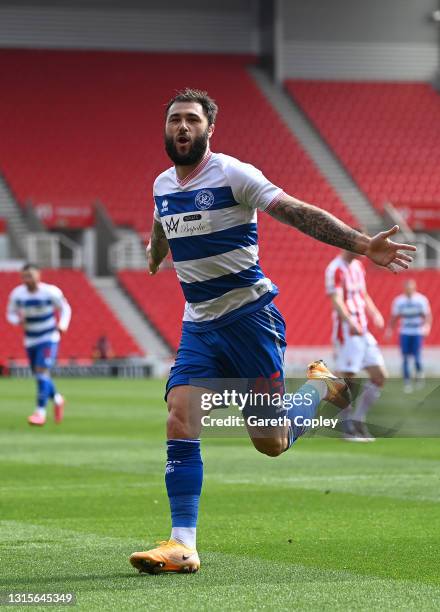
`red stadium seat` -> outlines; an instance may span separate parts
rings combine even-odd
[[[440,160],[440,96],[429,84],[420,83],[348,82],[324,82],[291,80],[286,83],[287,89],[314,123],[364,192],[378,210],[382,211],[385,203],[390,202],[398,206],[422,206],[440,206],[440,179],[438,171]]]
[[[310,268],[306,273],[294,265],[291,270],[283,270],[280,274],[280,268],[277,264],[271,270],[269,257],[267,265],[262,264],[265,271],[283,289],[276,299],[276,303],[286,318],[288,344],[299,346],[319,346],[328,345],[331,341],[331,310],[330,301],[324,294],[324,270],[327,263],[335,254],[330,248],[321,265]],[[174,271],[167,269],[152,277],[140,271],[123,271],[118,274],[120,283],[172,348],[176,349],[179,342],[184,299]],[[416,279],[419,290],[429,297],[433,311],[440,312],[440,294],[432,289],[440,283],[440,272],[431,270],[415,271],[398,275],[394,275],[373,265],[367,265],[367,276],[368,290],[386,319],[390,316],[391,302],[397,294],[401,293],[404,279],[410,277]],[[440,325],[435,319],[433,329],[425,344],[440,345]],[[385,340],[382,331],[370,328],[382,345],[396,343],[396,338]]]

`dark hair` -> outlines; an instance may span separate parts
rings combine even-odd
[[[175,102],[195,102],[201,105],[208,120],[208,125],[214,124],[217,117],[218,107],[215,101],[209,97],[208,93],[205,91],[189,88],[185,88],[184,90],[180,90],[168,103],[166,107],[166,116],[170,108]]]
[[[35,270],[39,271],[40,270],[39,266],[33,263],[28,262],[22,267],[22,271]]]

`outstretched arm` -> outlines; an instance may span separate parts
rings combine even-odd
[[[161,223],[155,220],[154,219],[150,240],[146,248],[147,261],[150,274],[154,274],[158,271],[160,264],[167,255],[169,248],[168,242]]]
[[[406,269],[413,258],[400,251],[416,251],[416,246],[396,243],[388,239],[399,230],[398,225],[384,232],[380,232],[376,236],[370,237],[355,230],[333,215],[322,209],[306,203],[287,195],[283,195],[270,210],[269,214],[280,222],[295,227],[302,232],[322,242],[369,257],[374,262],[378,265],[386,267],[392,271],[397,272],[396,266]]]

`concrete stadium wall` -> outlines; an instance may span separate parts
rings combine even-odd
[[[439,26],[430,19],[431,12],[437,8],[438,0],[212,0],[101,0],[0,0],[0,47],[91,49],[110,49],[239,53],[262,53],[266,66],[274,72],[279,80],[286,78],[428,80],[434,76],[438,63]],[[275,55],[275,64],[271,55],[272,51]]]
[[[279,0],[278,9],[281,13],[284,35],[281,73],[284,78],[412,80],[430,80],[438,68],[438,51],[439,26],[430,19],[431,12],[439,6],[437,0],[315,0]]]
[[[257,0],[212,0],[208,3],[201,0],[188,0],[184,2],[177,0],[149,1],[129,0],[0,0],[0,47],[88,49],[104,49],[241,53],[257,53],[259,44]]]

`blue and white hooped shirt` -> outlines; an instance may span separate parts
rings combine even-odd
[[[10,294],[7,309],[7,320],[12,324],[17,325],[23,322],[24,334],[24,343],[27,348],[45,342],[57,342],[61,339],[58,327],[65,331],[69,325],[71,317],[71,309],[61,290],[56,286],[40,282],[36,291],[30,292],[24,284],[16,287]],[[59,320],[57,323],[56,313],[59,313]]]
[[[185,324],[200,331],[229,323],[233,318],[254,311],[270,302],[278,292],[277,287],[264,274],[259,265],[257,226],[257,209],[267,211],[283,196],[283,191],[268,181],[261,172],[251,165],[224,154],[208,153],[193,172],[183,180],[178,179],[175,168],[171,168],[159,175],[154,184],[155,220],[161,223],[170,247],[174,264],[186,301],[183,319]]]
[[[398,295],[393,301],[391,311],[393,315],[400,318],[400,326],[399,333],[403,335],[424,335],[425,320],[430,311],[430,306],[428,298],[420,293],[416,292],[410,297],[405,294]]]

